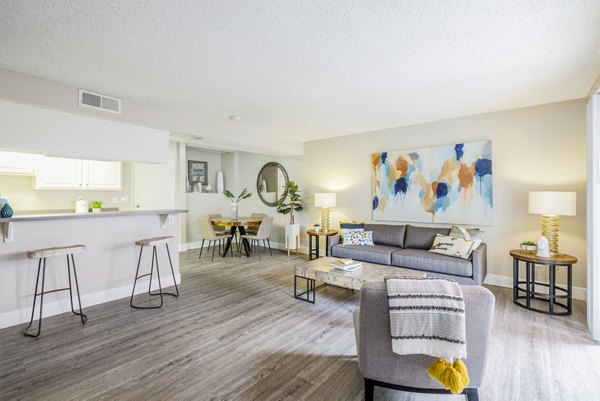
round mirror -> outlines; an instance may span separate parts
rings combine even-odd
[[[283,196],[287,194],[288,175],[285,169],[281,164],[274,162],[269,162],[262,167],[257,178],[257,192],[262,202],[268,206],[274,207],[277,205],[277,201]]]

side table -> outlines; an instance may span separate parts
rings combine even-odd
[[[324,256],[329,256],[328,251],[328,240],[329,236],[333,236],[338,234],[338,230],[319,231],[311,230],[307,230],[306,234],[307,233],[309,237],[309,261],[319,257],[319,236],[325,236],[326,255]],[[315,245],[313,248],[313,237],[315,240]]]
[[[549,257],[540,257],[533,253],[521,250],[511,250],[510,254],[513,258],[513,303],[526,309],[546,314],[567,316],[572,314],[572,265],[578,262],[574,256],[563,254],[553,255]],[[536,281],[535,274],[535,264],[548,266],[549,270],[549,283]],[[556,268],[560,266],[567,266],[567,287],[556,285]],[[548,310],[541,310],[530,305],[532,299],[548,303]],[[519,261],[525,262],[526,270],[526,277],[525,281],[519,280]],[[548,293],[536,291],[536,286],[548,288]],[[556,305],[565,310],[561,312],[555,311]],[[558,302],[558,300],[566,300],[566,304],[564,302]],[[525,304],[520,300],[525,299]]]

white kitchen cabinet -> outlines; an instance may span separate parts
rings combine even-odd
[[[70,190],[74,189],[87,190],[121,190],[121,163],[58,158],[41,156],[37,164],[36,171],[35,189],[59,189]]]
[[[0,151],[0,174],[23,175],[34,175],[35,159],[37,155],[24,153]]]
[[[89,161],[83,161],[83,181],[85,189],[113,189],[117,190],[121,189],[121,162]]]

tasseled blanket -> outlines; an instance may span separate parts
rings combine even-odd
[[[460,286],[453,280],[442,278],[387,277],[385,279],[388,295],[392,343],[393,352],[401,355],[422,354],[440,358],[433,362],[428,369],[429,375],[443,384],[445,388],[456,394],[461,393],[469,382],[466,366],[459,358],[467,358],[464,301]],[[451,359],[449,362],[442,358]]]

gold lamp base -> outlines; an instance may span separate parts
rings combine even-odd
[[[555,215],[542,215],[541,219],[542,231],[541,235],[547,238],[549,243],[549,250],[551,255],[558,255],[558,240],[559,232],[558,234],[559,222],[559,216]]]
[[[326,232],[329,231],[329,208],[322,208],[321,215],[321,227],[322,231]]]

